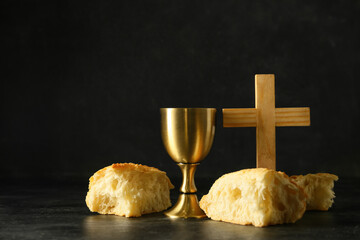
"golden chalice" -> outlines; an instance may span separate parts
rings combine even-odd
[[[166,149],[171,158],[176,162],[182,171],[183,179],[180,189],[180,195],[178,201],[171,209],[164,213],[169,217],[198,218],[206,217],[205,213],[200,209],[196,193],[197,191],[194,180],[194,176],[196,168],[200,161],[206,157],[212,147],[215,131],[215,120],[216,108],[161,108],[161,133],[163,142]]]

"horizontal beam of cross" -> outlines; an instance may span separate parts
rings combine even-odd
[[[310,126],[310,107],[297,107],[295,108],[275,108],[275,126],[281,127],[290,126]],[[223,127],[257,127],[257,112],[256,108],[240,108],[234,109],[228,108],[230,109],[223,109]]]

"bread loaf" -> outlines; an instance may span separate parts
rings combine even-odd
[[[200,202],[200,206],[210,219],[245,225],[253,225],[257,227],[262,227],[270,225],[286,223],[293,223],[302,217],[306,208],[305,194],[303,190],[296,185],[285,173],[263,168],[256,168],[254,169],[247,169],[223,175],[213,185],[207,195],[203,196]]]
[[[105,214],[112,214],[129,217],[137,217],[147,213],[158,212],[166,209],[171,206],[170,197],[170,189],[174,187],[164,172],[152,167],[130,163],[120,163],[106,167],[98,171],[90,178],[89,189],[86,198],[86,203],[90,211]]]
[[[334,182],[338,180],[338,176],[332,174],[326,173],[318,173],[316,174],[308,174],[304,176],[303,175],[291,176],[291,179],[298,185],[303,188],[307,196],[306,200],[307,204],[307,210],[319,210],[326,211],[332,206],[333,202],[333,198],[335,197],[335,193],[333,192]]]

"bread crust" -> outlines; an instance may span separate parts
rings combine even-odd
[[[306,177],[313,177],[311,176],[326,178],[336,181],[340,178],[336,175],[328,173],[318,173],[314,174],[310,173],[311,174],[301,175],[294,175],[289,178],[294,179],[296,179]]]
[[[90,177],[89,182],[89,189],[90,189],[93,183],[97,180],[102,178],[107,170],[109,169],[124,170],[134,171],[143,172],[155,172],[163,174],[166,176],[166,172],[160,170],[154,167],[151,167],[146,165],[130,163],[114,163],[111,165],[103,168],[94,173],[94,175]],[[174,185],[173,185],[168,177],[165,178],[167,178],[170,189],[174,189]]]

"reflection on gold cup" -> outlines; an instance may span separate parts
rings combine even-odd
[[[161,108],[161,134],[164,145],[168,153],[174,161],[178,163],[183,175],[183,182],[180,188],[181,194],[176,204],[169,210],[164,213],[171,217],[182,217],[186,218],[191,217],[200,218],[206,216],[199,206],[196,194],[197,190],[194,181],[194,175],[196,168],[200,161],[206,157],[210,150],[213,142],[215,131],[215,120],[216,108]]]

